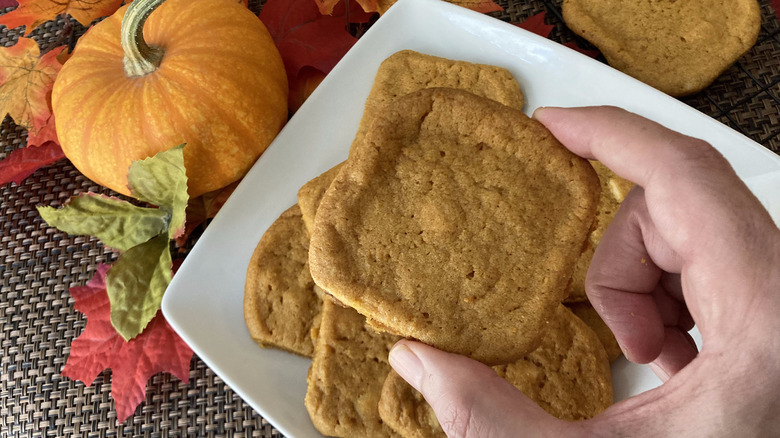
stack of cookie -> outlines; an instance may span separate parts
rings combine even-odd
[[[508,71],[497,67],[453,61],[404,50],[381,64],[348,160],[306,184],[298,193],[298,205],[291,207],[264,234],[250,262],[245,290],[245,318],[252,336],[262,347],[275,347],[313,358],[305,404],[318,431],[331,436],[435,436],[443,433],[423,398],[391,371],[386,355],[400,337],[417,339],[444,350],[466,355],[487,364],[553,415],[570,421],[592,417],[613,402],[608,355],[595,332],[561,303],[574,285],[572,276],[592,253],[595,217],[605,224],[615,205],[600,198],[599,177],[588,162],[570,153],[540,124],[522,114],[522,90]],[[615,186],[611,175],[600,186]]]

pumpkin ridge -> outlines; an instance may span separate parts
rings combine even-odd
[[[89,115],[84,117],[87,121],[85,124],[86,127],[82,133],[81,138],[81,144],[90,144],[89,141],[93,134],[93,128],[95,127],[98,116],[106,106],[111,94],[115,93],[118,89],[114,88],[106,87],[105,92],[98,97],[93,97],[97,103],[92,106],[81,107],[78,112],[84,112],[83,108],[88,108],[91,110]],[[86,168],[90,176],[95,175],[90,157],[93,155],[89,149],[85,148],[79,148],[79,165],[76,166],[81,172],[87,174],[82,168]],[[105,184],[103,180],[102,173],[98,173],[100,181],[93,177],[91,178],[101,185]]]
[[[189,163],[191,168],[194,162],[208,161],[211,167],[215,173],[224,174],[226,169],[230,170],[233,166],[227,165],[220,159],[219,155],[214,153],[212,147],[200,138],[200,157],[192,156],[191,147],[189,153],[185,146],[185,169]],[[184,109],[177,105],[170,99],[162,99],[166,109],[165,113],[175,119],[174,126],[178,126],[181,131],[187,131],[193,134],[198,134],[197,130],[190,129],[191,124],[186,116],[182,111],[192,111],[192,107]],[[190,82],[184,81],[177,75],[165,75],[167,70],[158,69],[154,74],[157,79],[162,75],[167,86],[174,89],[181,95],[186,95],[186,90],[191,89],[194,85]],[[203,102],[203,108],[213,111],[220,106],[215,104],[209,95],[199,96],[199,101]],[[162,85],[162,80],[156,83],[159,91],[158,95],[171,97],[173,94]],[[201,184],[207,186],[210,191],[219,188],[206,184]],[[186,135],[182,137],[196,138],[195,135]],[[240,172],[226,172],[230,174],[240,175]],[[224,117],[224,112],[220,111],[219,116]],[[206,159],[202,159],[202,155],[208,155]]]
[[[175,119],[174,126],[178,126],[181,131],[189,130],[189,124],[185,116],[177,105],[173,104],[171,99],[161,99],[161,104],[164,108],[161,112]],[[147,81],[144,86],[155,89],[150,95],[163,96],[170,96],[170,93],[164,87],[160,78],[161,71],[160,69],[143,79]],[[146,97],[146,92],[142,96],[141,103],[144,108],[146,113],[153,111],[159,112],[159,108],[154,108],[154,102],[149,101]],[[155,144],[157,141],[152,131],[148,129],[148,125],[144,124],[144,139],[150,144]],[[184,152],[185,164],[185,172],[187,169],[186,163],[190,154],[185,144]],[[177,144],[188,143],[183,139],[187,139],[188,135],[182,135],[182,140]],[[172,82],[170,78],[165,78],[170,83]]]
[[[229,124],[232,128],[241,130],[243,135],[239,137],[248,138],[257,137],[258,133],[251,127],[238,120],[233,114],[226,112],[222,105],[215,101],[214,97],[210,94],[206,93],[198,98],[209,108],[219,116],[219,120],[229,120]],[[179,88],[183,85],[186,90],[198,85],[193,83],[189,77],[185,75],[174,75],[177,77],[167,77],[169,84],[175,83]],[[218,160],[217,161],[220,169],[225,169],[224,163]],[[245,150],[245,142],[236,146],[241,150]],[[242,170],[239,174],[251,167],[254,163],[254,161]],[[259,84],[267,89],[266,83]],[[265,149],[257,154],[258,158]],[[266,92],[265,95],[270,95],[270,92]],[[265,120],[272,118],[268,117]],[[283,127],[284,121],[281,125]]]

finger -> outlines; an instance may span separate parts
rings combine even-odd
[[[651,211],[654,221],[674,250],[688,260],[701,259],[732,270],[724,260],[724,250],[744,245],[746,238],[755,239],[751,221],[745,221],[745,213],[761,223],[769,223],[771,219],[745,185],[741,182],[722,155],[705,142],[680,134],[639,116],[615,107],[572,108],[540,108],[533,116],[544,124],[561,142],[574,152],[585,157],[597,159],[621,176],[642,186],[647,192],[648,203],[665,207]],[[691,226],[693,217],[697,226]]]
[[[661,353],[650,365],[655,374],[664,382],[676,374],[691,362],[698,355],[698,350],[692,338],[687,332],[682,330],[677,327],[667,327],[665,331],[664,347]]]
[[[765,287],[762,259],[777,257],[779,253],[776,244],[780,232],[766,211],[738,177],[723,156],[705,142],[671,131],[656,123],[615,107],[593,107],[576,109],[546,108],[537,111],[534,116],[549,128],[553,134],[575,153],[598,159],[618,174],[635,182],[643,188],[649,221],[653,223],[658,237],[683,261],[680,274],[688,310],[698,324],[703,337],[719,342],[740,343],[745,320],[769,320],[773,315],[757,296]],[[744,291],[739,295],[733,295],[735,290]]]
[[[680,274],[676,273],[665,272],[661,274],[660,282],[661,286],[673,297],[679,301],[683,301],[684,299],[682,290]]]
[[[496,437],[524,435],[529,436],[560,436],[564,429],[568,427],[566,423],[551,416],[486,365],[465,357],[444,352],[417,342],[401,340],[390,350],[389,361],[391,366],[411,385],[421,393],[433,409],[445,433],[451,437]]]
[[[648,220],[642,190],[634,190],[627,197],[603,236],[594,253],[586,278],[586,289],[589,299],[604,321],[611,329],[627,358],[635,363],[647,363],[655,359],[661,352],[664,338],[662,317],[652,295],[658,284],[662,271],[651,256],[644,240],[644,229],[652,228],[652,222]],[[659,258],[663,264],[670,265],[675,261],[668,251],[658,249]]]
[[[673,297],[659,284],[652,293],[653,300],[659,311],[662,323],[666,327],[677,326],[679,321],[681,306],[680,301]]]

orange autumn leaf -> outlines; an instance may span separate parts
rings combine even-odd
[[[471,9],[477,12],[484,13],[499,11],[504,9],[492,0],[445,0],[450,3]],[[376,12],[382,14],[388,10],[397,0],[356,0],[358,4],[362,7],[365,12],[369,13]],[[344,0],[314,0],[323,15],[331,15],[335,5]]]
[[[5,24],[9,29],[25,25],[27,35],[41,24],[53,19],[62,14],[68,14],[84,26],[88,26],[96,19],[113,14],[122,4],[122,0],[19,0],[19,6],[14,10],[0,17],[0,24]]]
[[[64,47],[57,48],[41,56],[38,45],[34,40],[27,38],[20,38],[15,46],[7,48],[0,48],[0,117],[10,115],[16,124],[22,126],[32,133],[37,134],[47,125],[52,114],[48,99],[55,79],[61,68],[57,57]]]
[[[296,76],[290,78],[290,90],[288,100],[288,107],[291,113],[295,113],[323,80],[326,75],[321,71],[309,66],[304,66]]]

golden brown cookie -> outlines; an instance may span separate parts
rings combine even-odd
[[[559,306],[546,331],[542,343],[537,349],[520,360],[510,364],[493,367],[497,374],[519,389],[551,415],[569,421],[576,421],[593,417],[611,405],[613,401],[611,374],[606,354],[595,333],[565,307]],[[391,371],[384,384],[379,405],[380,415],[385,422],[403,437],[427,438],[445,436],[432,409],[418,392],[404,381],[397,373]]]
[[[344,437],[392,437],[397,435],[381,421],[378,410],[378,403],[383,383],[391,368],[387,360],[389,350],[398,338],[385,334],[379,334],[366,328],[364,318],[353,310],[339,306],[329,298],[324,298],[322,308],[322,317],[313,361],[309,373],[305,405],[316,428],[324,435]]]
[[[314,283],[309,273],[308,258],[309,239],[304,226],[299,207],[295,205],[283,213],[264,234],[256,248],[250,261],[245,284],[244,305],[244,317],[251,336],[260,346],[278,348],[309,357],[313,355],[313,344],[310,332],[320,309],[320,300],[314,292]]]
[[[519,85],[510,72],[502,67],[446,59],[409,50],[404,50],[391,55],[379,66],[372,88],[366,102],[365,108],[353,146],[360,142],[376,116],[398,97],[427,88],[439,87],[461,89],[520,110],[524,104],[524,97]]]
[[[315,282],[341,301],[394,333],[419,340],[448,351],[468,355],[489,364],[507,363],[537,347],[545,322],[560,302],[594,218],[599,192],[598,178],[589,163],[564,148],[542,125],[513,108],[455,89],[426,89],[398,99],[383,116],[377,119],[325,194],[317,214],[310,250],[310,266]]]
[[[590,161],[599,178],[601,189],[594,227],[589,236],[587,244],[579,258],[573,275],[568,287],[567,296],[564,303],[586,302],[587,298],[585,286],[586,275],[596,247],[600,241],[606,229],[614,217],[621,204],[634,184],[622,178],[598,161]]]
[[[457,88],[492,99],[509,106],[521,109],[524,103],[524,97],[518,83],[507,70],[499,67],[446,59],[409,50],[405,50],[393,54],[380,65],[371,91],[367,99],[355,143],[361,140],[374,117],[382,112],[383,108],[400,96],[426,88],[437,87]],[[298,191],[298,199],[307,229],[311,232],[317,208],[325,191],[344,163],[340,163],[307,183]]]
[[[323,195],[341,168],[343,163],[339,163],[327,171],[303,185],[299,190],[297,196],[304,223],[308,232],[311,233],[314,223],[315,216]]]
[[[621,349],[614,335],[598,313],[589,302],[566,304],[574,314],[582,320],[595,332],[605,349],[610,363],[614,361],[622,355]]]
[[[379,402],[379,411],[381,418],[386,424],[403,438],[447,438],[432,408],[423,397],[421,393],[410,385],[393,369],[388,375],[384,383]]]
[[[760,9],[756,0],[645,0],[637,1],[615,0],[564,0],[562,6],[564,20],[569,28],[598,47],[612,66],[672,96],[682,96],[700,91],[714,81],[717,77],[755,44],[760,28]]]

